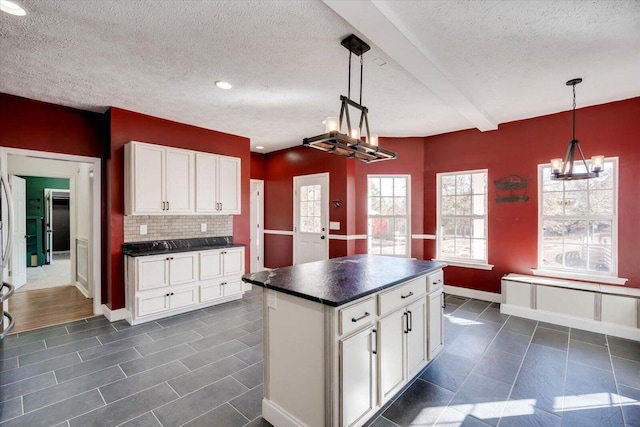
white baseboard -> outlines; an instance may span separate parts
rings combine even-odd
[[[305,425],[293,417],[277,405],[268,399],[264,398],[262,401],[262,417],[271,424],[275,426],[282,427],[304,427]]]
[[[112,310],[107,306],[103,304],[102,307],[102,314],[111,322],[119,321],[120,320],[125,320],[129,314],[125,308],[114,310]]]
[[[634,328],[598,321],[549,312],[513,305],[505,304],[501,304],[501,313],[555,324],[619,337],[633,340],[640,341],[640,329]]]
[[[484,291],[477,290],[466,288],[450,285],[444,285],[444,292],[449,295],[455,295],[468,298],[472,298],[485,301],[500,303],[502,299],[501,294]]]
[[[80,282],[76,281],[75,284],[76,289],[86,297],[84,298],[90,298],[90,296],[88,290],[86,290]]]

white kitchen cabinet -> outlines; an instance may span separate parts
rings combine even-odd
[[[235,248],[173,253],[169,254],[132,257],[127,255],[125,265],[125,278],[126,306],[128,313],[128,320],[132,325],[188,311],[195,308],[213,305],[241,298],[244,293],[244,287],[241,277],[244,272],[244,247]]]
[[[195,151],[185,150],[132,141],[125,146],[125,215],[188,214],[195,212]]]
[[[341,388],[343,399],[342,412],[341,416],[342,426],[353,426],[360,420],[365,419],[375,411],[376,407],[377,374],[376,359],[376,331],[373,327],[369,327],[364,330],[340,342],[341,362]]]
[[[378,321],[379,338],[380,392],[380,399],[383,404],[398,391],[406,382],[410,378],[419,372],[425,365],[427,361],[426,310],[426,297],[422,297],[408,306],[398,310]]]
[[[201,213],[224,214],[241,214],[240,191],[240,184],[241,160],[237,158],[204,153],[196,153],[196,212]]]
[[[435,356],[444,346],[443,321],[444,301],[444,296],[442,288],[440,288],[428,295],[429,302],[428,325],[428,357],[431,361]]]

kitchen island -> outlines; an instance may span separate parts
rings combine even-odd
[[[330,426],[361,426],[416,376],[442,347],[443,263],[373,255],[355,255],[243,275],[242,281],[264,287],[264,384],[263,417],[276,427],[289,426],[325,427]]]

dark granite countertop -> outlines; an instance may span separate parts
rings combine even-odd
[[[124,255],[133,257],[174,253],[215,249],[242,247],[247,245],[233,243],[233,236],[225,236],[223,237],[212,237],[184,239],[163,240],[140,242],[136,242],[126,243],[122,245],[122,251]]]
[[[249,283],[283,292],[309,300],[336,307],[408,280],[431,272],[446,266],[444,263],[431,261],[373,255],[355,255],[302,264],[244,275],[242,280]]]

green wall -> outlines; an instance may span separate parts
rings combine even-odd
[[[26,219],[27,217],[26,231],[27,235],[32,237],[27,238],[27,247],[26,260],[27,266],[31,266],[31,255],[36,253],[39,266],[44,264],[45,260],[45,229],[46,225],[44,219],[45,206],[44,191],[45,188],[69,190],[69,179],[65,178],[52,178],[25,176],[20,176],[26,180]]]

